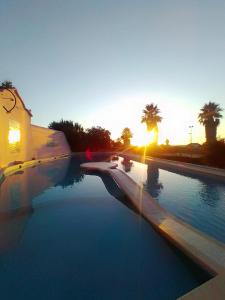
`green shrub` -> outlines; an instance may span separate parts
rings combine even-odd
[[[210,165],[213,166],[223,168],[225,168],[225,141],[224,139],[213,143],[211,143],[205,146],[205,151],[206,153],[205,158],[205,162]]]

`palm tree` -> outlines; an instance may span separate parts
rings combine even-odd
[[[125,146],[129,146],[130,144],[130,140],[133,136],[132,132],[131,131],[127,126],[126,128],[124,128],[122,132],[121,139],[122,139]]]
[[[155,134],[154,139],[154,143],[157,144],[158,144],[158,122],[159,124],[162,120],[162,118],[163,117],[159,116],[160,111],[158,107],[153,103],[146,105],[144,110],[143,111],[143,115],[141,121],[141,123],[145,123],[147,128],[148,133],[149,132],[154,130]]]
[[[9,88],[7,89],[13,88],[13,85],[11,81],[7,80],[6,80],[1,83],[0,88]]]
[[[220,123],[220,119],[222,118],[222,114],[220,113],[224,110],[219,106],[220,105],[213,102],[208,102],[210,103],[206,103],[201,109],[201,112],[199,113],[198,118],[199,122],[205,126],[205,130],[206,142],[208,143],[212,143],[216,141],[217,132],[217,128]]]

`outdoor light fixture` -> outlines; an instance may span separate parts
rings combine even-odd
[[[192,130],[194,126],[192,124],[190,127],[189,125],[190,133],[189,131],[190,139],[190,144],[192,144]]]
[[[20,142],[21,137],[20,130],[18,129],[10,129],[8,135],[8,140],[9,144],[14,144]]]
[[[9,151],[13,153],[15,152],[19,152],[20,151],[20,147],[21,135],[20,125],[17,121],[13,120],[9,120],[8,140],[9,147]]]

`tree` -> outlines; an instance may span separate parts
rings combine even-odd
[[[2,82],[0,86],[0,88],[9,88],[7,89],[13,88],[12,82],[7,80],[6,80]]]
[[[199,123],[205,126],[205,131],[206,143],[211,143],[216,142],[217,132],[217,128],[220,123],[220,119],[222,118],[222,114],[220,113],[224,110],[219,106],[220,105],[213,102],[208,102],[210,103],[206,103],[201,109],[201,111],[198,116]]]
[[[124,146],[129,146],[130,144],[130,140],[133,136],[132,132],[131,131],[128,127],[127,127],[123,129],[121,136],[121,138],[123,141]]]
[[[207,143],[204,145],[205,151],[205,159],[204,159],[206,164],[216,167],[225,168],[225,155],[224,157],[225,149],[225,140],[223,139],[222,139],[212,143]]]
[[[111,141],[112,145],[112,150],[117,151],[121,151],[123,148],[123,143],[121,142],[121,138],[117,138],[114,142],[113,140]]]
[[[170,142],[169,141],[168,137],[165,141],[166,146],[168,147]]]
[[[86,130],[86,142],[87,142],[86,146],[92,151],[106,150],[110,150],[111,148],[111,140],[110,135],[111,135],[110,131],[107,130],[99,126],[95,127],[92,127]]]
[[[72,151],[81,151],[85,150],[86,137],[85,134],[83,127],[78,123],[74,123],[73,121],[63,120],[62,118],[62,120],[58,122],[54,121],[50,123],[48,127],[51,129],[58,130],[64,132],[65,135]]]
[[[154,143],[157,144],[158,144],[158,122],[159,124],[162,120],[162,118],[163,117],[159,116],[160,111],[157,106],[153,103],[146,105],[144,110],[143,111],[143,115],[141,121],[141,123],[145,123],[147,128],[147,132],[154,131]]]
[[[73,121],[63,120],[56,122],[54,121],[50,123],[48,127],[51,129],[62,131],[65,135],[72,151],[76,152],[89,150],[94,151],[111,150],[112,142],[110,137],[111,133],[107,130],[99,126],[90,128],[85,131],[83,127],[78,123],[74,123]]]

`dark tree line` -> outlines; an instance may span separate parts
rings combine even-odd
[[[99,126],[89,128],[85,130],[80,124],[72,121],[62,120],[60,121],[54,121],[49,124],[50,129],[58,130],[64,132],[65,135],[72,151],[75,152],[84,151],[88,149],[92,151],[108,151],[113,149],[115,143],[111,139],[111,132]]]

